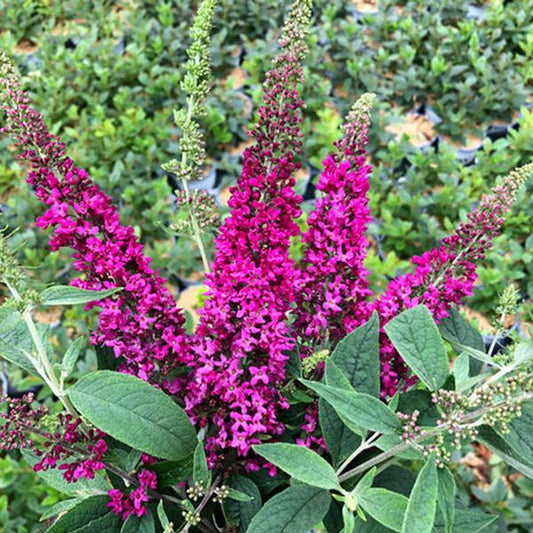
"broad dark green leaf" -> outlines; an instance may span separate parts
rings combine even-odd
[[[377,475],[374,481],[374,487],[379,487],[388,489],[394,492],[397,492],[407,497],[408,497],[416,480],[416,475],[410,471],[395,465],[391,465]]]
[[[96,291],[90,290],[86,290],[70,286],[53,286],[44,290],[41,294],[41,304],[49,306],[85,304],[95,301],[102,300],[122,290],[122,288],[115,288],[107,290]]]
[[[245,476],[237,475],[229,483],[230,487],[239,492],[247,495],[251,499],[248,501],[242,501],[231,499],[224,500],[223,505],[224,514],[229,524],[239,526],[243,532],[246,530],[256,513],[261,509],[262,503],[261,494],[254,482]]]
[[[35,369],[26,354],[32,352],[33,348],[33,341],[26,325],[19,313],[5,310],[2,314],[2,319],[0,322],[0,356],[31,374],[35,374]]]
[[[469,347],[482,352],[485,352],[485,345],[481,334],[474,328],[469,323],[456,308],[451,308],[448,317],[440,320],[438,328],[443,338],[447,340],[453,346],[457,346],[461,345]]]
[[[482,426],[478,428],[478,440],[503,459],[508,464],[520,472],[528,478],[533,479],[533,463],[526,461],[521,455],[520,451],[516,451],[499,435],[489,426]]]
[[[356,434],[347,427],[332,407],[324,399],[319,399],[319,416],[320,426],[329,452],[333,460],[335,466],[340,465],[361,443],[361,436]],[[331,359],[327,359],[324,377],[325,384],[347,390],[354,390],[344,374],[340,373],[339,367],[334,364]]]
[[[408,503],[408,499],[402,495],[383,488],[371,488],[359,495],[359,502],[365,512],[381,524],[394,531],[400,532],[404,516]]]
[[[445,347],[431,314],[425,306],[420,305],[404,311],[387,323],[384,328],[389,338],[406,363],[430,390],[436,390],[442,387],[448,375],[448,362]]]
[[[153,515],[149,512],[140,518],[132,515],[127,519],[120,530],[120,533],[155,533],[156,531],[155,521]]]
[[[242,502],[249,502],[253,500],[253,497],[252,497],[247,494],[230,487],[228,487],[228,495],[227,497],[233,500],[239,501]]]
[[[94,425],[117,440],[133,448],[163,459],[180,460],[193,453],[197,442],[195,431],[186,414],[171,398],[147,383],[133,376],[105,370],[95,372],[84,377],[68,390],[68,395],[77,410]]]
[[[72,499],[64,500],[59,502],[46,510],[40,517],[39,521],[43,521],[54,517],[69,510],[81,502],[83,498],[74,498]]]
[[[59,518],[51,527],[46,530],[46,533],[116,533],[120,531],[122,522],[121,518],[109,510],[106,506],[109,500],[108,495],[99,495],[90,497],[82,501]]]
[[[400,421],[394,413],[382,402],[376,398],[367,394],[348,391],[337,389],[330,386],[305,380],[301,380],[305,385],[315,392],[332,406],[343,421],[353,431],[357,431],[357,428],[363,428],[379,432],[385,434],[396,433],[401,427]]]
[[[350,383],[356,391],[365,393],[378,397],[380,388],[379,375],[379,319],[377,313],[374,313],[367,323],[357,328],[338,343],[330,358],[348,379]]]
[[[458,387],[468,380],[470,375],[470,359],[468,353],[462,351],[456,358],[454,362],[453,369],[453,373],[455,377]]]
[[[151,469],[157,474],[159,486],[172,486],[184,481],[193,476],[193,453],[187,457],[179,461],[161,461],[151,466]]]
[[[490,515],[480,511],[474,510],[470,510],[456,509],[453,533],[476,533],[483,531],[499,517],[496,515]],[[442,515],[439,512],[435,521],[434,533],[445,533],[445,528]]]
[[[418,475],[410,495],[401,530],[402,533],[411,533],[415,531],[418,533],[431,533],[434,524],[437,505],[438,489],[438,480],[436,468],[435,456],[431,455],[423,467]]]
[[[305,485],[296,485],[288,488],[279,494],[270,499],[254,517],[246,531],[248,533],[307,533],[323,519],[327,512],[331,502],[331,498],[328,491]]]
[[[289,377],[299,378],[302,376],[302,372],[301,357],[298,351],[294,350],[289,353],[289,358],[286,365],[286,375]]]
[[[337,476],[332,467],[319,455],[313,451],[305,447],[294,444],[277,443],[252,446],[255,452],[288,474],[295,479],[312,486],[331,490],[340,488]]]
[[[355,390],[351,384],[347,377],[342,371],[335,363],[331,358],[326,361],[324,376],[324,382],[328,385],[338,389],[347,390],[355,392]]]
[[[403,443],[400,435],[388,434],[390,435],[383,435],[375,441],[375,446],[383,451],[387,451]],[[395,455],[399,458],[413,460],[424,460],[424,456],[420,450],[413,447],[409,447],[401,451],[397,452]]]
[[[533,463],[533,402],[527,402],[522,405],[522,414],[509,423],[509,432],[503,435],[505,442],[528,463]]]
[[[412,389],[401,394],[399,398],[398,407],[398,412],[410,414],[416,410],[419,412],[418,421],[418,425],[423,426],[431,426],[436,425],[437,420],[440,418],[440,413],[437,407],[432,401],[432,394],[426,390],[416,389]]]
[[[35,368],[30,360],[22,349],[16,346],[10,344],[1,339],[0,340],[0,357],[21,368],[27,372],[31,374],[35,374],[36,372]]]
[[[445,466],[438,469],[438,505],[443,518],[445,533],[452,533],[455,517],[455,500],[456,488],[454,476],[446,466]]]
[[[98,471],[93,480],[81,479],[74,483],[69,483],[63,479],[62,471],[55,469],[49,469],[45,471],[42,470],[36,473],[46,484],[66,495],[76,497],[85,497],[105,493],[112,488],[112,487],[107,479],[104,471]],[[40,460],[30,449],[23,449],[21,452],[28,463],[33,467]]]
[[[209,485],[210,475],[210,471],[209,471],[203,444],[202,442],[198,442],[194,453],[193,462],[193,478],[196,483],[202,483],[205,488]]]

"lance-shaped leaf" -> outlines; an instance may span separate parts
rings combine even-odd
[[[411,492],[402,525],[401,533],[411,533],[415,531],[418,533],[431,533],[433,528],[437,506],[438,486],[438,480],[436,468],[435,456],[431,455],[419,473]]]
[[[353,431],[358,432],[358,428],[363,428],[385,434],[395,433],[400,429],[401,425],[399,420],[395,414],[382,402],[376,398],[367,394],[338,389],[327,385],[306,380],[301,380],[306,386],[315,392],[332,406],[340,417]]]
[[[122,290],[122,288],[116,288],[98,291],[92,290],[87,290],[70,286],[53,286],[44,290],[41,294],[41,305],[51,306],[62,305],[70,305],[85,304],[104,299]]]
[[[329,508],[331,501],[328,491],[305,485],[299,485],[290,487],[279,494],[270,499],[254,517],[245,533],[307,533],[323,519]]]
[[[340,489],[339,481],[335,472],[331,466],[320,455],[305,447],[293,444],[277,443],[252,446],[254,451],[267,460],[287,473],[292,477],[304,483],[320,488],[329,489]]]
[[[116,439],[134,448],[159,458],[178,461],[193,453],[197,443],[195,431],[186,414],[169,396],[145,382],[133,376],[105,370],[95,372],[84,377],[68,390],[68,396],[78,411],[95,426]]]
[[[404,311],[387,323],[384,328],[391,341],[406,363],[430,390],[436,390],[442,387],[448,375],[448,362],[445,347],[431,314],[425,306],[420,305]]]

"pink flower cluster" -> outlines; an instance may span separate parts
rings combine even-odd
[[[45,471],[51,468],[57,468],[62,471],[64,479],[69,482],[75,482],[82,478],[93,479],[96,472],[105,468],[102,458],[107,450],[107,445],[104,439],[104,434],[98,430],[80,431],[81,419],[72,420],[71,415],[58,415],[57,426],[54,431],[45,431],[40,428],[42,419],[49,414],[48,408],[41,405],[34,409],[32,405],[34,401],[34,394],[29,394],[20,399],[0,398],[0,404],[4,403],[7,407],[7,413],[0,413],[0,418],[6,421],[0,428],[0,449],[8,451],[18,449],[30,449],[41,459],[33,466],[36,472]],[[36,436],[44,440],[41,446],[37,446],[34,440]]]
[[[230,215],[225,221],[216,240],[216,256],[206,282],[209,288],[205,306],[202,310],[194,347],[193,376],[187,388],[186,407],[191,416],[202,426],[210,422],[216,426],[215,433],[208,436],[206,445],[210,465],[220,464],[232,449],[239,456],[247,456],[251,446],[260,442],[259,434],[279,435],[284,429],[278,418],[279,409],[287,408],[288,404],[279,389],[284,380],[287,354],[294,346],[287,323],[288,315],[294,300],[295,270],[289,255],[290,239],[300,232],[295,220],[300,214],[300,197],[292,190],[296,180],[290,175],[300,166],[295,159],[301,146],[299,125],[303,103],[299,97],[296,87],[302,80],[300,40],[285,42],[286,48],[276,59],[274,67],[267,75],[263,105],[259,110],[259,120],[252,134],[257,143],[244,152],[243,170],[236,187],[232,188],[229,203]]]
[[[108,492],[110,500],[107,507],[116,514],[120,516],[125,520],[132,515],[137,517],[141,517],[147,514],[147,508],[145,504],[149,499],[149,491],[155,489],[157,485],[157,478],[156,474],[148,470],[141,470],[137,475],[136,481],[138,486],[127,494],[118,489],[113,489]]]
[[[365,303],[371,292],[368,287],[368,272],[363,265],[368,244],[365,235],[370,218],[367,194],[369,186],[368,179],[371,167],[365,164],[365,153],[373,95],[364,95],[358,101],[348,116],[343,138],[337,143],[337,152],[332,154],[323,162],[324,168],[316,188],[323,194],[316,201],[314,210],[308,215],[308,229],[302,236],[304,256],[300,264],[299,277],[297,281],[296,316],[293,328],[301,346],[300,353],[304,356],[311,354],[314,346],[318,345],[326,338],[333,346],[350,331],[368,319],[368,308]]]
[[[533,164],[513,172],[489,194],[482,198],[479,206],[467,215],[467,221],[459,225],[453,234],[443,239],[443,245],[412,259],[414,271],[391,281],[386,291],[372,304],[371,309],[378,312],[382,329],[380,346],[381,354],[381,367],[382,397],[394,395],[401,380],[406,377],[407,368],[383,331],[383,326],[402,311],[423,303],[429,308],[437,322],[447,316],[450,308],[472,293],[477,276],[476,271],[476,264],[484,259],[486,253],[492,245],[491,240],[497,235],[505,220],[505,214],[512,204],[517,190],[530,174]]]
[[[57,468],[62,471],[64,479],[69,482],[75,482],[82,478],[93,479],[96,472],[105,468],[102,459],[107,450],[107,445],[104,439],[105,434],[98,430],[89,430],[82,432],[79,427],[81,423],[80,419],[72,420],[71,415],[63,415],[58,416],[59,424],[58,429],[53,433],[47,433],[42,435],[47,439],[44,443],[45,452],[37,451],[37,455],[43,458],[33,467],[35,471],[45,471],[51,468]],[[64,462],[58,466],[59,460]]]
[[[152,267],[131,227],[123,227],[109,197],[93,184],[85,171],[74,166],[58,139],[50,134],[13,77],[0,77],[1,106],[9,120],[4,130],[15,135],[23,153],[19,156],[32,164],[28,180],[48,209],[37,223],[42,228],[54,227],[51,248],[69,247],[74,249],[75,266],[83,275],[75,284],[88,289],[122,287],[124,291],[97,304],[101,307],[99,327],[92,340],[112,348],[122,364],[121,369],[181,395],[191,419],[206,430],[206,447],[211,468],[244,463],[251,469],[259,467],[250,456],[250,449],[265,435],[277,437],[285,430],[279,415],[289,405],[281,388],[286,384],[285,367],[291,351],[308,357],[322,342],[330,348],[377,310],[382,326],[401,311],[418,304],[427,304],[437,321],[474,289],[476,262],[482,259],[521,183],[532,173],[533,164],[511,174],[439,247],[413,259],[414,271],[391,281],[386,292],[372,302],[364,261],[368,244],[365,234],[370,217],[367,196],[370,167],[364,163],[371,101],[365,96],[349,115],[342,139],[336,145],[336,152],[326,159],[318,185],[321,195],[308,219],[309,229],[302,235],[303,259],[298,266],[288,257],[291,239],[299,236],[300,197],[295,194],[293,173],[299,166],[302,103],[296,88],[303,81],[304,29],[310,20],[309,2],[296,2],[296,10],[280,42],[283,49],[266,78],[264,100],[253,135],[256,144],[245,151],[243,171],[229,201],[230,212],[218,234],[212,272],[207,277],[208,295],[195,336],[186,336],[183,317],[164,281]],[[149,491],[156,486],[155,475],[144,469],[138,476],[139,487],[127,495],[116,489],[110,492],[110,509],[123,516],[144,514]],[[382,332],[381,345],[382,396],[391,396],[404,383],[411,383],[406,366]],[[71,479],[92,474],[105,451],[105,443],[89,444],[91,462],[66,469]],[[304,431],[314,433],[316,426],[316,405],[306,412]],[[190,371],[186,382],[177,378],[174,371],[186,365]],[[302,443],[321,445],[320,441],[303,438]]]
[[[151,259],[145,255],[132,227],[121,225],[119,215],[110,198],[93,183],[85,170],[75,167],[70,159],[65,157],[63,145],[48,130],[41,115],[29,107],[28,98],[15,83],[4,92],[0,104],[8,119],[4,132],[13,133],[22,152],[18,157],[32,164],[27,182],[35,187],[36,196],[47,205],[47,211],[37,220],[37,226],[44,229],[53,226],[54,232],[49,244],[54,251],[65,246],[74,249],[74,267],[84,275],[73,283],[82,288],[97,290],[118,287],[125,289],[118,295],[98,303],[101,308],[99,328],[93,335],[93,343],[100,343],[113,349],[115,356],[121,358],[121,370],[161,385],[170,392],[176,392],[180,386],[178,379],[172,376],[172,370],[190,361],[190,353],[184,329],[184,316],[162,278],[150,265]]]

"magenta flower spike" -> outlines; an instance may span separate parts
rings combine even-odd
[[[284,381],[287,354],[294,346],[287,320],[294,299],[295,269],[289,257],[290,239],[300,231],[295,221],[300,214],[300,197],[295,194],[293,173],[300,165],[297,158],[301,151],[300,128],[302,103],[296,86],[303,81],[302,60],[306,51],[304,40],[310,17],[310,1],[301,1],[294,4],[280,42],[282,48],[264,82],[264,104],[259,110],[259,120],[251,134],[256,143],[244,152],[243,170],[229,201],[230,215],[225,221],[215,242],[216,251],[211,274],[207,275],[208,298],[201,314],[194,351],[194,376],[189,385],[186,403],[187,410],[200,425],[212,422],[217,432],[207,440],[210,464],[221,461],[230,450],[241,456],[247,455],[252,445],[260,442],[259,434],[280,435],[284,428],[278,417],[279,410],[289,406],[278,388]]]
[[[308,216],[308,230],[302,235],[303,255],[298,276],[294,332],[300,343],[302,357],[310,355],[315,347],[327,340],[332,347],[349,332],[366,321],[369,315],[366,301],[371,292],[368,287],[368,272],[363,265],[368,245],[365,235],[370,218],[367,195],[371,168],[365,161],[365,148],[370,120],[370,112],[375,100],[375,95],[365,94],[356,103],[347,117],[342,138],[336,144],[337,150],[323,161],[324,168],[316,187],[322,194],[316,201],[314,209]]]
[[[96,290],[123,286],[123,292],[97,303],[101,308],[98,330],[92,336],[92,342],[110,347],[121,362],[121,370],[164,387],[168,392],[176,392],[181,384],[172,375],[172,369],[190,362],[189,343],[183,326],[184,318],[164,280],[151,266],[151,259],[144,254],[143,248],[131,226],[123,226],[111,199],[94,184],[85,170],[75,166],[72,160],[65,155],[65,148],[58,138],[50,133],[41,115],[31,107],[30,99],[22,90],[10,64],[2,53],[0,63],[10,72],[1,78],[0,107],[5,113],[7,120],[3,131],[13,135],[20,150],[18,158],[31,166],[27,181],[34,187],[36,195],[48,207],[36,223],[41,229],[54,228],[50,244],[52,250],[68,247],[73,249],[74,267],[83,275],[72,283],[79,287]]]
[[[492,244],[492,240],[500,231],[505,221],[505,216],[512,204],[519,188],[533,173],[533,162],[513,171],[498,185],[494,187],[491,193],[481,198],[479,206],[468,214],[466,221],[460,224],[452,234],[444,239],[442,245],[413,258],[414,271],[392,280],[387,289],[371,306],[379,314],[381,327],[402,311],[423,303],[429,308],[437,322],[447,316],[450,308],[472,294],[475,282],[477,278],[476,267],[485,257]],[[400,383],[407,375],[407,368],[385,334],[382,329],[381,336],[381,367],[382,397],[389,397],[395,393]],[[407,377],[407,385],[412,381]]]

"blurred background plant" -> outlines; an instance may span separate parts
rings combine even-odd
[[[512,167],[532,161],[533,149],[533,113],[528,109],[532,102],[533,8],[527,0],[481,2],[452,0],[377,0],[373,3],[347,0],[318,0],[315,4],[315,23],[309,38],[311,49],[302,96],[307,103],[304,126],[306,161],[298,181],[299,192],[312,202],[317,169],[336,138],[340,119],[360,94],[370,90],[378,95],[368,154],[375,169],[371,180],[372,248],[368,260],[375,289],[383,278],[403,271],[411,254],[428,249],[453,228],[480,195]],[[202,292],[194,287],[202,281],[201,259],[194,245],[164,231],[175,207],[175,178],[161,170],[161,164],[176,155],[180,133],[172,121],[172,109],[185,104],[179,89],[189,41],[187,30],[197,3],[186,0],[108,0],[56,2],[49,0],[0,0],[0,47],[8,51],[15,60],[37,107],[67,144],[69,153],[119,204],[123,221],[133,224],[156,264],[178,292],[192,285],[182,302],[193,318]],[[224,208],[229,189],[239,172],[248,129],[260,99],[260,83],[273,55],[274,45],[288,1],[280,0],[219,0],[212,44],[214,92],[207,102],[206,130],[207,166],[205,179],[196,186],[205,186]],[[524,325],[533,321],[533,234],[529,217],[533,210],[532,183],[521,194],[502,235],[480,271],[481,286],[469,303],[471,317],[489,334],[493,305],[502,289],[511,282],[519,288],[522,303],[514,334],[524,334]],[[14,162],[0,138],[0,205],[3,225],[18,229],[21,259],[28,268],[38,268],[44,281],[68,282],[70,271],[65,256],[47,250],[46,236],[32,227],[40,207],[27,188],[24,168]],[[19,457],[0,458],[0,530],[26,532],[43,506],[56,503],[58,495],[43,488],[26,474],[29,468]],[[495,459],[484,457],[492,476],[476,491],[471,467],[464,466],[465,497],[501,514],[500,531],[527,531],[526,502],[532,491],[530,482],[509,477],[502,488]],[[59,347],[72,332],[85,333],[92,317],[73,309],[46,317],[54,326]],[[13,388],[26,389],[33,385],[7,366],[3,372]],[[96,356],[90,349],[81,365],[95,366]]]

